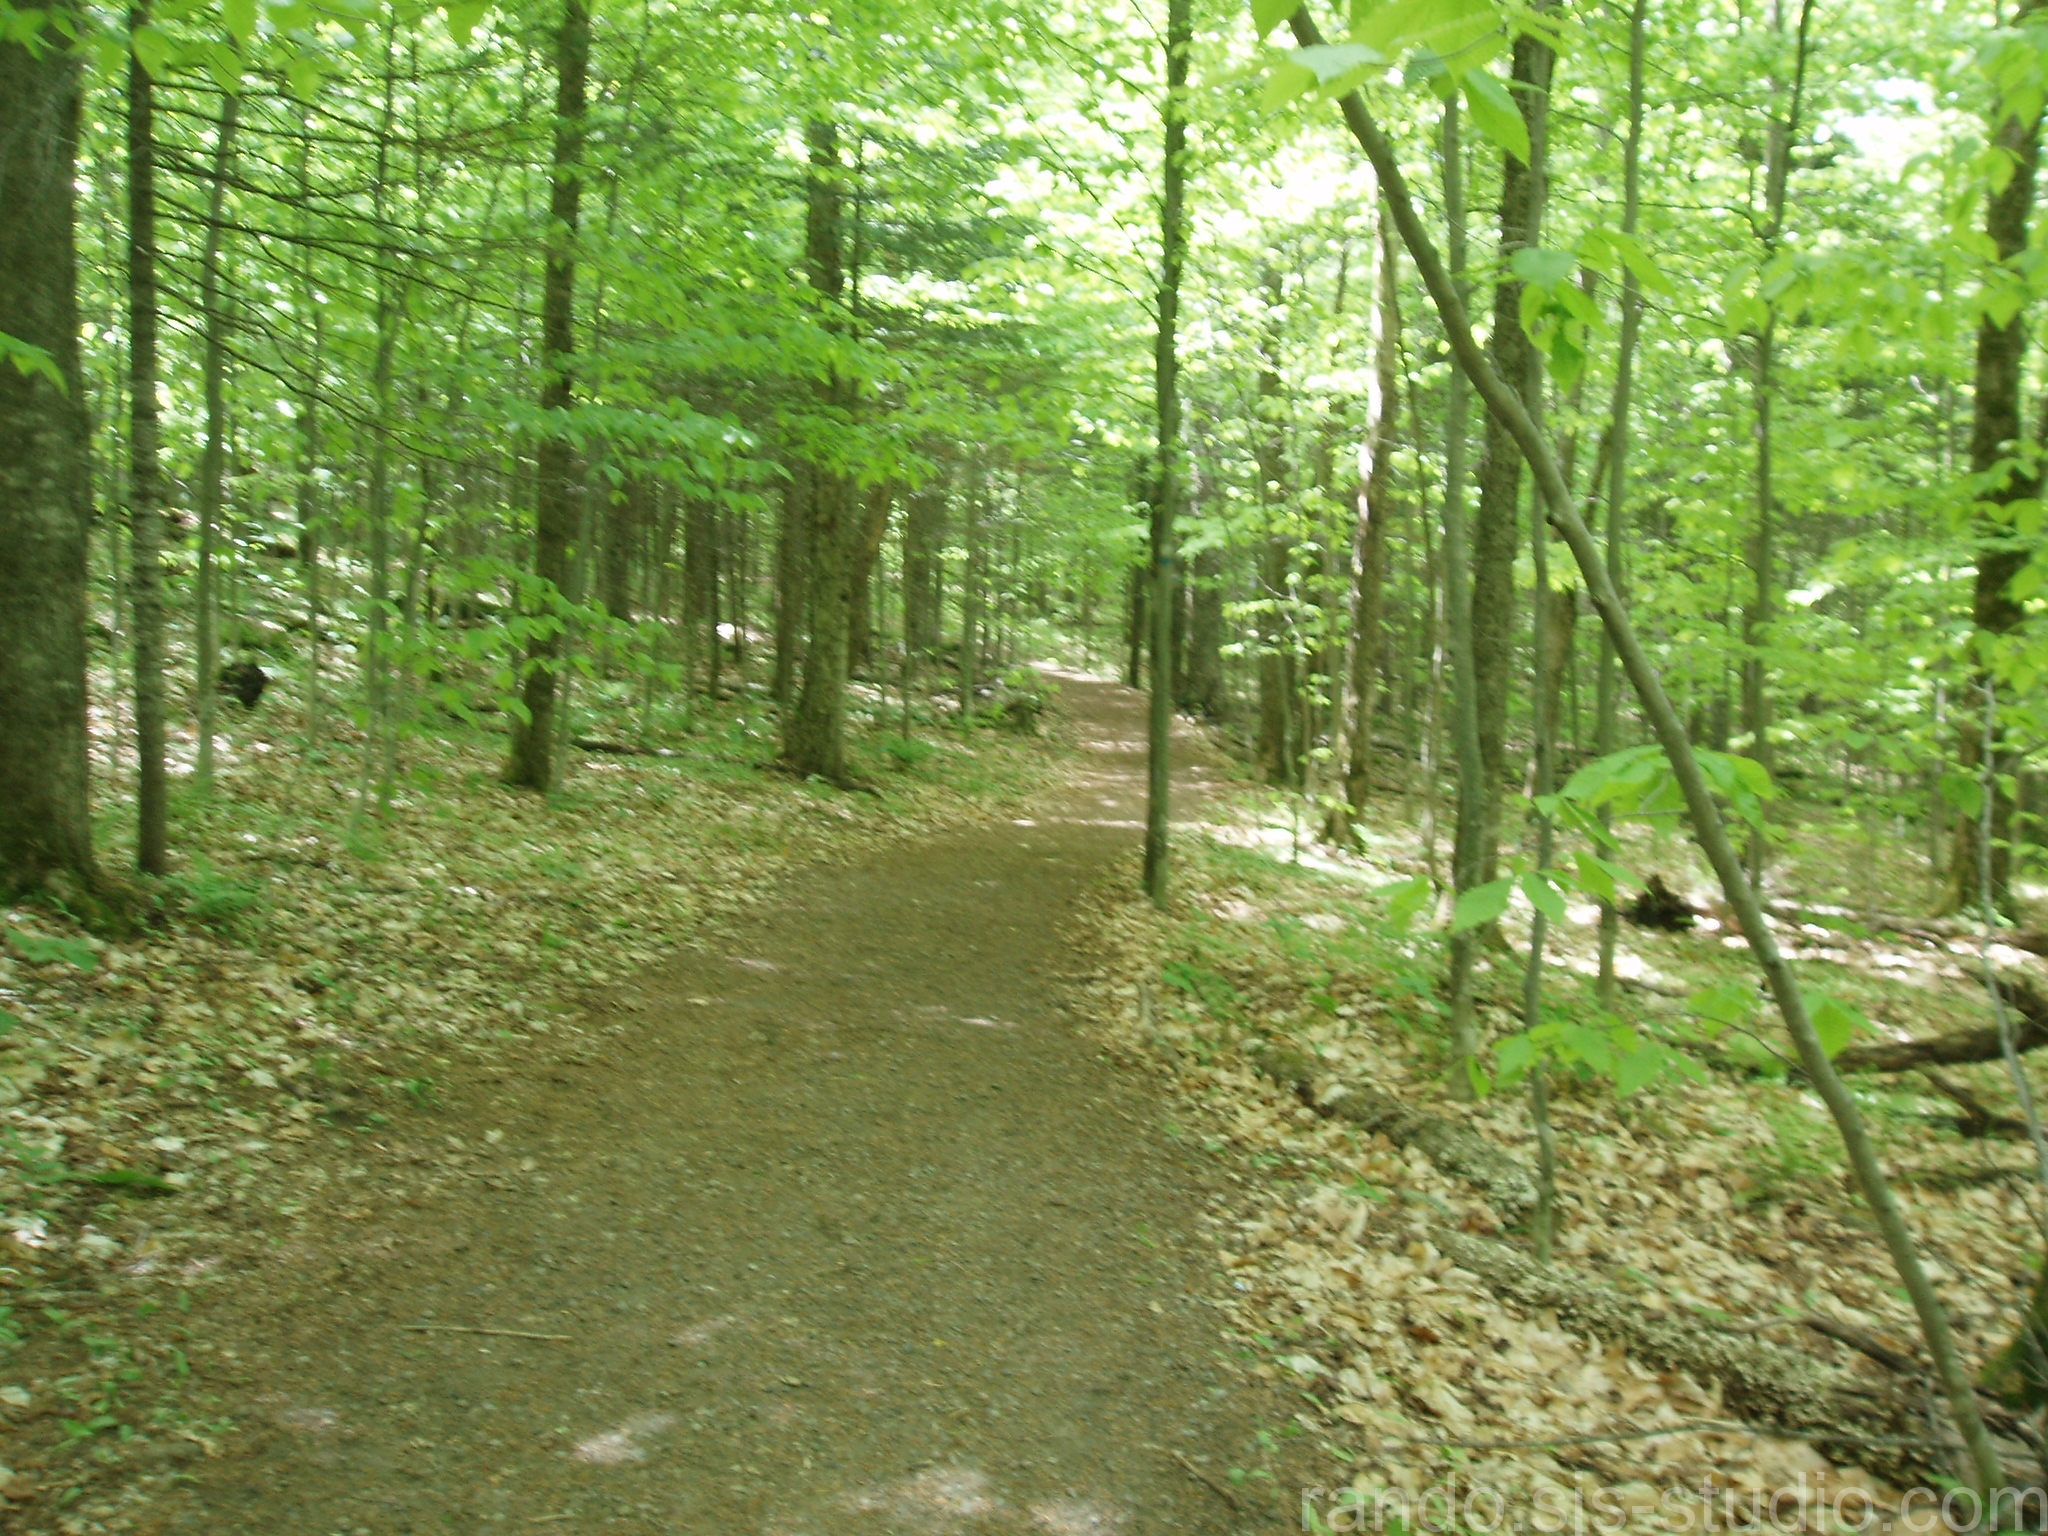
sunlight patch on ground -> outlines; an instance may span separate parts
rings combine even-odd
[[[1035,1503],[1030,1510],[1032,1530],[1045,1532],[1049,1536],[1111,1536],[1127,1527],[1128,1517],[1125,1512],[1097,1502],[1072,1499]]]
[[[669,1428],[675,1423],[674,1416],[666,1414],[650,1414],[637,1417],[614,1429],[580,1441],[573,1452],[577,1460],[596,1465],[622,1465],[646,1460],[647,1451],[639,1441]]]
[[[853,1507],[860,1512],[882,1514],[898,1520],[913,1521],[941,1531],[961,1521],[987,1519],[1004,1509],[986,1474],[973,1468],[937,1467],[892,1484],[875,1487],[852,1497]]]

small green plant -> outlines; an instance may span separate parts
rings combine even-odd
[[[932,744],[917,738],[898,735],[888,735],[881,740],[882,750],[899,769],[909,770],[920,766],[936,751]]]
[[[234,929],[257,905],[261,894],[256,886],[224,877],[204,856],[195,855],[187,869],[169,878],[168,884],[176,894],[179,905],[187,915],[204,925],[225,931]]]
[[[56,936],[42,936],[11,926],[6,931],[6,945],[25,961],[32,964],[64,963],[83,971],[92,972],[97,962],[92,946],[86,940]]]
[[[1738,1204],[1756,1204],[1782,1199],[1810,1189],[1831,1175],[1835,1167],[1823,1154],[1822,1148],[1828,1138],[1820,1125],[1794,1107],[1767,1112],[1764,1118],[1772,1134],[1772,1144],[1754,1164],[1751,1186],[1736,1195]]]
[[[416,1106],[423,1109],[433,1107],[438,1101],[438,1089],[432,1078],[427,1076],[416,1076],[397,1080],[397,1087],[412,1099]]]

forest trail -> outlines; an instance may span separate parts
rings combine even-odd
[[[1258,1432],[1286,1420],[1287,1403],[1229,1365],[1200,1213],[1223,1170],[1172,1132],[1155,1086],[1111,1067],[1060,1013],[1064,977],[1083,963],[1062,944],[1061,919],[1091,880],[1136,844],[1143,805],[1142,699],[1110,684],[1067,679],[1063,705],[1081,765],[1026,815],[894,848],[851,867],[812,872],[738,928],[622,990],[618,1019],[545,1073],[458,1086],[444,1112],[408,1124],[409,1137],[468,1148],[473,1174],[410,1207],[372,1208],[280,1262],[239,1301],[224,1405],[246,1429],[161,1510],[160,1531],[306,1536],[532,1530],[708,1536],[1228,1535],[1281,1529],[1282,1494],[1262,1478],[1233,1493],[1228,1470],[1271,1465]],[[555,1340],[416,1328],[421,1324],[566,1336]],[[1209,770],[1183,760],[1187,789]]]

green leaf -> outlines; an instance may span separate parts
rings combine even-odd
[[[1287,56],[1275,61],[1260,94],[1259,103],[1262,110],[1272,111],[1300,98],[1317,87],[1318,77],[1313,70]]]
[[[1530,141],[1527,125],[1507,89],[1484,70],[1474,70],[1464,76],[1465,98],[1474,123],[1487,138],[1518,161],[1527,164],[1530,156]]]
[[[449,33],[458,44],[467,44],[476,27],[489,11],[488,0],[458,0],[444,7]],[[1291,7],[1279,17],[1283,20],[1293,11]],[[1270,24],[1259,33],[1262,38],[1271,28]]]
[[[1287,21],[1299,7],[1299,0],[1252,0],[1252,15],[1256,39],[1262,41],[1278,26]],[[454,21],[451,14],[451,30]]]
[[[1827,1056],[1833,1058],[1846,1046],[1857,1030],[1869,1028],[1869,1021],[1859,1010],[1826,993],[1808,993],[1806,999],[1811,1023]]]
[[[7,940],[14,951],[31,964],[67,963],[77,969],[89,972],[96,968],[96,956],[90,944],[83,940],[35,935],[16,929],[8,929]]]
[[[1553,288],[1568,283],[1578,266],[1578,259],[1574,252],[1553,249],[1528,247],[1515,251],[1510,258],[1510,267],[1514,274],[1525,282],[1542,287]]]
[[[1688,1006],[1694,1014],[1720,1028],[1746,1023],[1755,1014],[1758,1002],[1754,986],[1740,981],[1731,981],[1696,991],[1688,998]]]
[[[163,80],[168,73],[175,51],[172,41],[162,29],[153,24],[145,24],[131,32],[131,45],[136,56],[152,79]]]
[[[222,0],[222,20],[227,30],[238,46],[245,46],[254,35],[257,25],[257,0]]]
[[[1552,923],[1561,924],[1566,918],[1566,903],[1545,872],[1529,871],[1520,876],[1519,884],[1532,906]]]
[[[1404,932],[1433,897],[1433,887],[1427,876],[1418,875],[1406,880],[1392,883],[1374,889],[1370,895],[1387,899],[1389,903],[1388,922],[1396,931]]]
[[[1339,80],[1356,70],[1385,62],[1384,57],[1375,50],[1355,43],[1319,45],[1294,49],[1289,54],[1290,59],[1313,72],[1319,84],[1326,85]]]
[[[1614,867],[1590,852],[1580,851],[1574,855],[1580,887],[1599,900],[1612,904],[1616,901],[1617,872]]]
[[[25,375],[39,375],[45,378],[61,392],[68,394],[68,384],[56,362],[48,351],[0,332],[0,358],[11,364],[18,373]]]
[[[1506,909],[1514,884],[1512,878],[1503,878],[1463,891],[1456,899],[1450,931],[1454,934],[1497,920]]]
[[[1622,1056],[1616,1064],[1614,1073],[1617,1095],[1627,1097],[1652,1083],[1664,1073],[1666,1049],[1653,1042],[1644,1042],[1634,1050]]]
[[[1504,1082],[1515,1080],[1533,1064],[1537,1055],[1536,1043],[1528,1033],[1520,1033],[1502,1040],[1496,1050],[1496,1065],[1499,1079]]]

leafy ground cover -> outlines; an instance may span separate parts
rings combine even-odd
[[[1716,1385],[1563,1325],[1554,1310],[1509,1301],[1443,1251],[1465,1236],[1527,1237],[1486,1193],[1419,1152],[1321,1115],[1254,1067],[1259,1050],[1278,1040],[1316,1057],[1321,1094],[1372,1087],[1460,1124],[1534,1168],[1538,1151],[1525,1095],[1511,1085],[1464,1105],[1446,1095],[1437,937],[1395,927],[1382,891],[1420,866],[1413,826],[1390,819],[1368,830],[1366,855],[1301,854],[1267,806],[1241,804],[1185,844],[1180,901],[1164,915],[1129,897],[1123,882],[1103,890],[1078,939],[1100,961],[1081,1003],[1131,1058],[1165,1062],[1186,1107],[1181,1134],[1265,1170],[1240,1203],[1213,1213],[1214,1241],[1238,1325],[1263,1351],[1262,1371],[1299,1393],[1299,1423],[1325,1456],[1322,1491],[1306,1494],[1301,1528],[1366,1529],[1376,1517],[1485,1525],[1487,1511],[1686,1528],[1784,1493],[1783,1514],[1818,1530],[1870,1499],[1897,1511],[1900,1481],[1918,1472],[1891,1446],[1815,1448],[1806,1438],[1745,1430]],[[1646,1315],[1790,1346],[1874,1389],[1889,1384],[1868,1346],[1913,1361],[1915,1319],[1843,1169],[1833,1131],[1817,1101],[1773,1066],[1766,1029],[1738,1061],[1744,1033],[1701,1024],[1699,1001],[1753,990],[1743,952],[1710,908],[1690,934],[1624,929],[1618,1014],[1603,1020],[1592,1004],[1596,909],[1576,902],[1553,936],[1552,1017],[1607,1039],[1615,1058],[1647,1046],[1667,1055],[1649,1083],[1621,1093],[1611,1060],[1551,1071],[1560,1189],[1555,1263],[1570,1277],[1611,1289]],[[1853,1079],[1970,1356],[1979,1361],[2010,1338],[2032,1278],[2032,1163],[2023,1145],[1959,1135],[1955,1105],[1919,1080],[1864,1074]],[[1972,941],[1877,934],[1850,919],[1787,924],[1809,984],[1842,998],[1880,1036],[1924,1035],[1990,1021]],[[1800,860],[1807,900],[1825,902],[1866,881],[1851,859],[1867,848],[1810,826]],[[1512,911],[1482,991],[1493,1036],[1517,1032],[1525,925]],[[1630,851],[1684,890],[1704,889],[1677,843],[1644,838]],[[1958,1069],[1952,1079],[1995,1110],[2012,1113],[2011,1088],[1996,1064]],[[1816,1334],[1807,1317],[1841,1323],[1865,1348]],[[1877,888],[1898,893],[1908,854]]]
[[[62,1511],[109,1467],[210,1455],[235,1426],[193,1414],[180,1388],[194,1369],[188,1315],[218,1288],[244,1284],[248,1257],[289,1247],[301,1222],[359,1207],[369,1175],[355,1149],[403,1138],[416,1150],[401,1170],[378,1177],[425,1189],[456,1175],[483,1149],[450,1145],[433,1128],[440,1085],[449,1072],[495,1062],[515,1086],[524,1063],[585,1033],[577,1009],[596,990],[765,901],[797,866],[858,858],[883,842],[974,817],[1037,783],[1047,746],[1015,732],[929,733],[909,746],[877,727],[857,739],[856,761],[873,794],[848,794],[771,771],[772,735],[745,694],[708,714],[662,758],[591,753],[548,801],[501,787],[502,737],[471,729],[420,742],[389,818],[350,828],[356,761],[345,739],[306,754],[294,715],[270,710],[242,721],[228,745],[213,800],[189,817],[199,850],[165,891],[165,920],[130,941],[97,940],[48,906],[7,910],[0,981],[0,1408],[9,1447],[0,1493]]]

